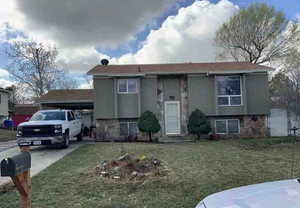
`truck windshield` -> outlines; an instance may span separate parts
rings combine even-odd
[[[34,121],[49,120],[63,120],[67,119],[65,117],[65,112],[57,111],[50,111],[46,112],[38,112],[34,114],[30,120],[30,121]]]

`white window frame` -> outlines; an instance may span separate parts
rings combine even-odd
[[[136,127],[137,133],[138,135],[139,131],[139,128],[138,130],[137,122],[129,121],[124,121],[120,122],[120,127],[122,123],[123,124],[126,124],[127,126],[127,135],[126,135],[128,138],[129,134],[130,130],[129,132],[129,127],[130,125],[128,124],[132,123],[136,124],[137,129]],[[123,136],[122,134],[121,136]]]
[[[218,134],[224,135],[231,134],[240,134],[240,119],[217,119],[219,120],[215,120],[215,133]],[[238,132],[236,133],[229,133],[228,128],[228,121],[236,121],[234,120],[238,121]],[[218,121],[222,121],[223,123],[225,120],[226,126],[226,133],[221,133],[217,132],[217,123]]]
[[[136,79],[118,79],[117,85],[119,86],[117,86],[118,90],[118,94],[134,94],[138,93],[138,80]],[[134,80],[136,83],[136,87],[135,92],[129,92],[128,89],[129,89],[128,86],[129,80]],[[120,81],[126,81],[126,92],[121,92],[120,89]]]
[[[229,75],[227,76],[216,76],[219,77],[226,77],[239,76],[240,80],[240,95],[219,95],[218,92],[219,94],[218,89],[218,81],[216,78],[217,92],[217,105],[222,107],[223,106],[242,106],[243,104],[243,95],[242,90],[243,92],[242,85],[242,76],[238,75]],[[231,104],[231,100],[230,98],[233,97],[241,97],[241,104],[235,105]],[[219,96],[220,97],[227,97],[228,99],[228,105],[220,105],[218,101]]]
[[[165,114],[164,118],[165,120],[164,124],[165,122],[165,129],[166,135],[180,135],[181,133],[181,117],[180,106],[180,102],[178,101],[165,101],[164,110],[165,110],[164,114]],[[177,117],[178,121],[179,128],[178,132],[172,133],[167,132],[167,111],[166,113],[167,105],[169,104],[177,104],[178,118]]]

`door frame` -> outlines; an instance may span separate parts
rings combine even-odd
[[[180,105],[180,101],[165,101],[164,104],[164,117],[165,123],[164,121],[165,127],[165,134],[168,135],[180,135],[181,133],[181,118]],[[178,133],[168,133],[167,130],[167,105],[170,104],[177,104],[178,117],[178,121],[179,131]]]

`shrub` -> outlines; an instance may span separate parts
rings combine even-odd
[[[145,111],[140,117],[138,121],[138,127],[140,131],[148,133],[150,143],[151,141],[152,143],[152,134],[160,131],[161,127],[158,120],[155,115],[155,114],[149,111]]]
[[[188,125],[188,129],[189,133],[197,136],[197,139],[200,139],[200,135],[203,134],[208,134],[212,130],[209,122],[207,118],[204,113],[203,113],[198,109],[196,109],[196,110],[192,112],[189,118]]]

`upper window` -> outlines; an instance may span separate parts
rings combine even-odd
[[[239,76],[217,76],[216,81],[217,79],[217,92],[218,94],[217,99],[218,105],[223,106],[237,106],[242,105],[241,85],[241,77]]]
[[[118,82],[118,93],[137,93],[137,80],[135,79],[119,79]]]

